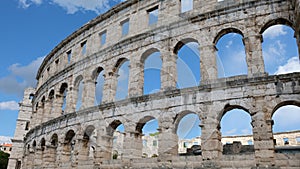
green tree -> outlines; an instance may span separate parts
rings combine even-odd
[[[8,161],[8,157],[9,159],[10,154],[6,153],[2,151],[0,151],[0,169],[7,169]]]

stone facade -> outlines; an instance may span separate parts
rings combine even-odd
[[[300,154],[284,154],[275,152],[272,128],[272,115],[279,108],[286,105],[300,106],[300,72],[270,77],[265,71],[262,53],[262,33],[268,28],[276,24],[284,24],[294,28],[298,46],[300,46],[300,30],[299,0],[226,0],[218,2],[217,0],[194,0],[193,10],[182,13],[180,10],[181,0],[167,0],[163,1],[151,0],[144,1],[128,0],[90,21],[64,40],[45,58],[37,74],[38,83],[36,88],[25,92],[25,98],[21,105],[11,158],[9,162],[9,169],[14,169],[18,163],[23,168],[150,168],[289,168],[299,168]],[[252,117],[254,153],[243,155],[223,155],[220,128],[220,120],[226,112],[236,108],[243,109]],[[242,35],[245,47],[248,75],[217,79],[216,44],[223,35],[232,32]],[[199,86],[182,89],[176,89],[177,73],[176,63],[178,50],[189,41],[199,43],[201,80]],[[176,131],[180,120],[186,115],[191,113],[198,115],[201,122],[201,156],[185,157],[178,156],[178,138]],[[161,52],[162,67],[161,72],[161,90],[157,93],[143,96],[144,74],[144,61],[152,52]],[[158,158],[142,158],[142,129],[145,123],[156,118],[159,124],[158,147]],[[128,98],[120,101],[115,100],[118,73],[119,67],[126,61],[130,62]],[[125,127],[122,155],[121,159],[112,160],[113,131],[121,124]],[[104,82],[102,102],[95,106],[96,78],[104,71]],[[158,9],[158,21],[153,25],[148,26],[148,14],[153,9]],[[80,84],[83,84],[82,105],[76,112],[76,103]],[[122,35],[122,24],[129,20],[129,31],[127,35]],[[102,32],[107,32],[105,45],[100,43]],[[25,130],[23,125],[30,121],[30,132]],[[31,90],[35,94],[32,101],[27,98]]]

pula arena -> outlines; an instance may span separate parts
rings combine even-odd
[[[64,40],[47,55],[39,69],[36,77],[38,81],[36,89],[26,89],[24,98],[20,105],[20,112],[13,141],[13,150],[9,162],[9,169],[22,168],[57,168],[61,169],[78,168],[135,168],[199,168],[227,169],[231,168],[248,169],[268,168],[277,169],[300,169],[300,153],[279,153],[275,151],[272,128],[272,117],[275,111],[285,105],[300,106],[300,73],[270,76],[266,73],[262,53],[262,33],[271,26],[278,24],[284,24],[294,29],[297,44],[300,48],[300,0],[226,0],[222,1],[212,0],[193,0],[193,9],[182,13],[180,0],[127,0],[87,23]],[[253,134],[254,152],[234,155],[224,155],[221,141],[220,120],[225,113],[236,108],[245,110],[251,117]],[[245,48],[248,71],[246,75],[218,79],[216,61],[216,44],[221,37],[228,33],[237,33],[242,36]],[[190,41],[199,43],[201,80],[198,86],[181,89],[176,88],[177,74],[176,63],[178,50]],[[198,115],[201,122],[201,156],[178,156],[178,138],[176,131],[180,120],[186,115],[192,113]],[[144,77],[144,62],[151,53],[160,51],[162,66],[160,74],[161,88],[158,93],[143,95]],[[159,124],[158,147],[158,158],[142,158],[142,129],[145,123],[152,119],[157,119]],[[119,68],[125,61],[129,61],[128,98],[119,101],[115,100],[118,72]],[[122,159],[112,160],[112,134],[119,124],[124,124],[125,134],[122,150],[123,154]],[[95,106],[95,82],[100,72],[104,72],[104,82],[102,102]],[[76,111],[76,101],[78,97],[79,82],[83,81],[82,106]],[[154,11],[158,13],[156,23],[148,25],[149,15]],[[125,26],[129,27],[128,31],[121,31]]]

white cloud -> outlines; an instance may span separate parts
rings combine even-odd
[[[289,106],[285,106],[278,109],[273,116],[274,124],[273,128],[273,132],[278,132],[295,130],[299,130],[300,112],[300,108],[296,106],[288,105]]]
[[[233,41],[231,40],[229,41],[228,42],[226,46],[226,48],[230,48],[233,43]]]
[[[17,102],[13,101],[9,101],[5,102],[0,102],[0,110],[18,110],[19,108],[19,104]]]
[[[0,77],[0,92],[2,92],[6,94],[11,94],[19,96],[22,96],[24,89],[28,87],[35,87],[36,83],[35,77],[36,75],[37,70],[41,63],[44,57],[40,57],[38,58],[27,65],[22,65],[17,63],[10,66],[8,69],[10,73],[8,76],[4,77]]]
[[[280,65],[275,73],[276,74],[285,74],[295,72],[300,72],[300,67],[299,58],[297,57],[292,57],[294,58],[290,58],[285,65],[281,66]]]
[[[50,0],[49,3],[58,5],[66,10],[68,14],[73,14],[77,12],[82,10],[85,11],[92,11],[98,14],[101,13],[102,13],[112,7],[110,5],[111,2],[108,0]],[[39,5],[43,3],[43,0],[19,0],[19,4],[24,8],[27,8],[31,6],[32,4]],[[118,2],[124,2],[124,0],[113,0],[111,1]]]
[[[268,38],[273,39],[277,37],[282,35],[286,35],[288,33],[286,32],[288,31],[284,30],[284,26],[282,25],[277,25],[273,26],[267,29],[263,34],[264,38]]]

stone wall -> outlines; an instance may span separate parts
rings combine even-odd
[[[262,53],[262,33],[269,27],[276,24],[285,24],[297,30],[299,26],[299,0],[275,0],[271,1],[255,0],[226,0],[221,2],[209,0],[194,0],[194,9],[183,13],[180,11],[181,1],[177,0],[158,1],[154,0],[145,1],[129,0],[92,20],[73,33],[52,50],[42,63],[37,75],[38,84],[32,102],[26,101],[26,105],[21,108],[19,116],[26,121],[30,120],[30,132],[25,131],[17,125],[16,138],[26,133],[25,139],[18,138],[20,151],[22,146],[22,168],[94,168],[168,168],[251,168],[255,167],[266,168],[296,168],[300,166],[297,162],[300,154],[290,154],[284,157],[275,152],[272,128],[272,115],[280,107],[287,105],[300,106],[300,73],[274,76],[268,76],[265,71]],[[238,107],[248,112],[251,117],[253,129],[254,154],[242,156],[223,156],[220,128],[220,121],[225,112]],[[248,75],[217,79],[216,44],[223,35],[234,32],[240,34],[243,38],[248,69]],[[201,80],[199,86],[182,89],[176,89],[177,73],[176,63],[178,50],[189,41],[199,43]],[[195,157],[178,157],[178,138],[176,131],[180,120],[186,115],[191,113],[198,115],[201,122],[200,126],[202,131],[201,140],[202,155]],[[144,75],[144,62],[146,57],[156,51],[160,51],[162,63],[161,76],[161,88],[159,92],[149,95],[143,95]],[[142,127],[151,119],[157,119],[159,124],[158,147],[158,158],[142,159]],[[115,101],[118,71],[124,61],[130,61],[128,99]],[[121,123],[125,127],[122,159],[112,160],[113,132]],[[104,71],[103,99],[99,105],[95,105],[96,78]],[[148,25],[148,12],[158,8],[158,22],[153,25]],[[75,110],[81,81],[83,84],[82,104],[78,111]],[[129,31],[127,35],[122,35],[122,24],[129,20]],[[100,36],[103,32],[107,33],[106,44],[100,44]],[[294,31],[299,46],[299,31]]]

